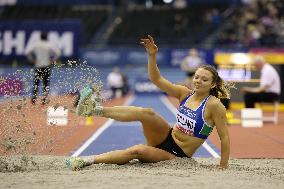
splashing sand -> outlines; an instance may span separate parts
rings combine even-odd
[[[48,106],[53,106],[54,110],[60,106],[67,108],[72,115],[75,111],[74,105],[78,97],[77,93],[84,87],[87,85],[94,85],[101,88],[103,83],[100,80],[99,74],[97,69],[87,64],[87,62],[67,61],[67,64],[59,64],[52,68],[51,74],[50,91],[50,99],[48,105],[44,106],[41,105],[41,85],[39,89],[39,97],[36,105],[31,105],[30,99],[33,82],[33,69],[24,69],[10,70],[10,72],[0,78],[0,92],[4,97],[1,102],[0,107],[0,154],[6,155],[11,154],[23,154],[28,151],[32,151],[39,141],[46,141],[41,150],[34,151],[33,155],[41,151],[46,151],[47,148],[51,148],[55,140],[53,137],[53,130],[56,128],[51,128],[47,125],[46,110]],[[70,95],[73,98],[70,100]],[[77,121],[74,118],[73,121]],[[65,130],[60,131],[64,132]]]

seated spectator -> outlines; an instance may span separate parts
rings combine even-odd
[[[256,68],[257,69],[261,71],[260,80],[260,86],[258,87],[243,87],[241,90],[244,94],[245,107],[248,108],[254,108],[256,102],[273,102],[279,99],[281,87],[280,84],[280,79],[279,75],[275,69],[270,64],[266,63],[263,57],[261,56],[256,56],[254,59],[253,63]]]

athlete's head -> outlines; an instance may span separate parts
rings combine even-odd
[[[197,49],[193,48],[189,50],[189,55],[193,57],[198,57],[198,53]]]
[[[213,66],[207,65],[203,65],[197,69],[193,78],[193,85],[195,90],[205,91],[203,92],[209,91],[210,94],[218,98],[230,98],[230,88],[233,86],[230,84],[225,83],[223,79],[219,76],[217,71]]]

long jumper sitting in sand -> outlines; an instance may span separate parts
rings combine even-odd
[[[76,110],[78,115],[87,116],[95,115],[113,119],[121,122],[139,121],[142,123],[143,131],[147,144],[141,144],[133,146],[124,150],[118,150],[92,156],[71,158],[66,161],[67,165],[74,170],[78,170],[85,166],[98,163],[115,164],[124,164],[129,162],[130,160],[137,159],[142,162],[153,163],[161,161],[174,159],[176,157],[191,157],[209,136],[215,125],[221,141],[221,153],[220,168],[227,168],[230,151],[230,143],[228,130],[226,124],[226,119],[225,108],[222,104],[219,99],[229,97],[229,89],[213,67],[205,65],[197,69],[193,79],[193,89],[189,89],[184,86],[174,84],[162,77],[156,63],[156,57],[158,49],[152,37],[148,35],[147,38],[141,39],[141,43],[145,48],[148,55],[148,71],[150,80],[158,87],[169,95],[178,99],[180,103],[176,116],[177,121],[173,128],[159,115],[150,108],[146,108],[131,106],[102,107],[99,102],[99,92],[97,92],[97,98],[91,98],[96,91],[91,87],[84,88],[81,92],[81,96]]]

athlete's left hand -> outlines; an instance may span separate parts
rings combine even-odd
[[[143,38],[139,40],[141,40],[140,43],[141,44],[144,46],[149,56],[150,55],[154,55],[158,52],[158,48],[154,41],[153,36],[152,38],[149,34],[148,37],[149,38]]]

